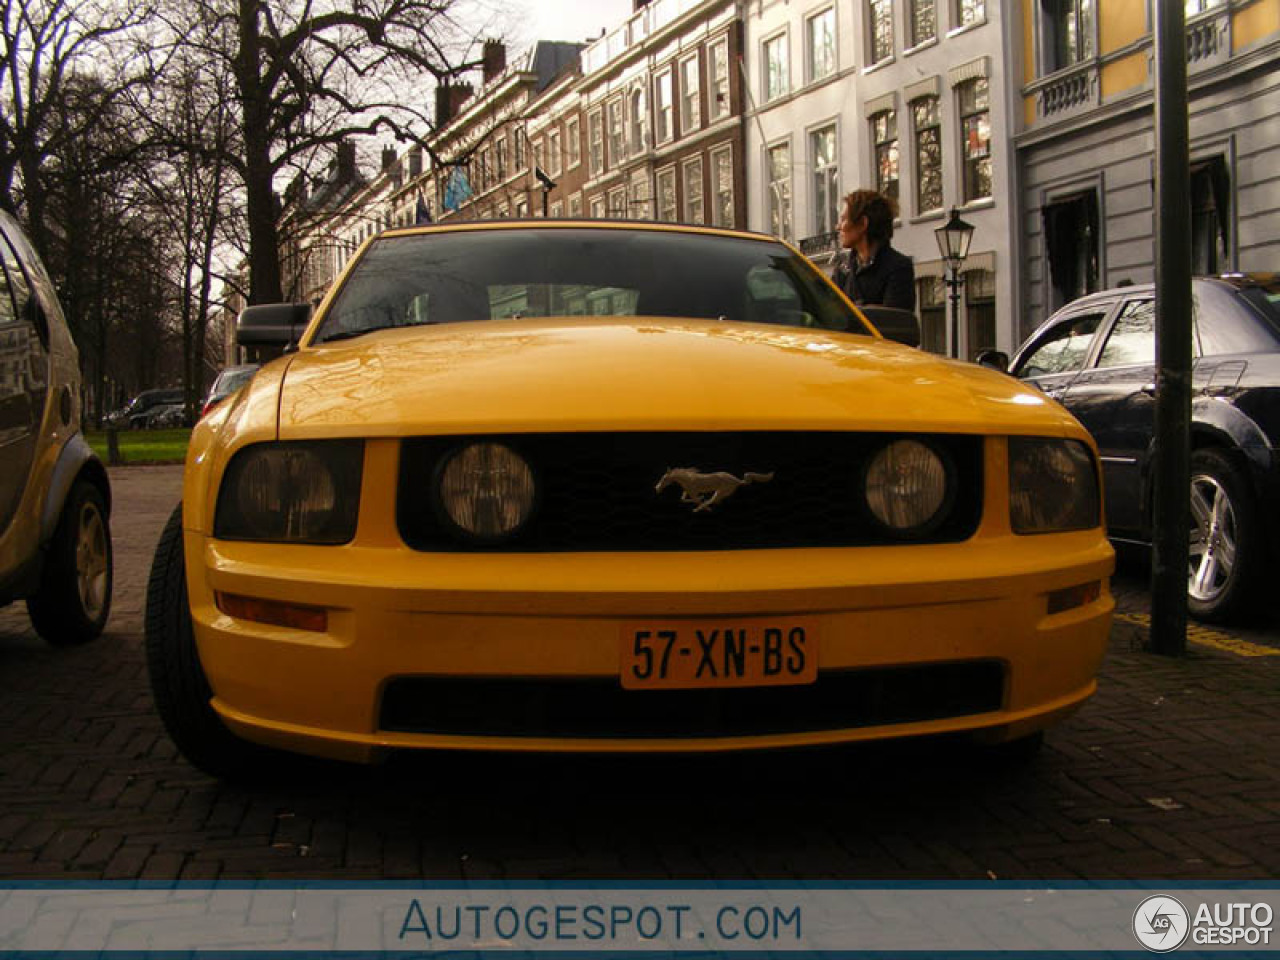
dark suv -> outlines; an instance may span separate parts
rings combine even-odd
[[[1193,280],[1194,337],[1189,608],[1199,619],[1224,621],[1246,612],[1265,593],[1264,574],[1280,540],[1280,274],[1243,274]],[[1090,295],[1061,308],[1026,341],[1010,365],[1012,374],[1035,384],[1067,407],[1093,434],[1103,459],[1108,529],[1114,540],[1150,540],[1155,377],[1155,306],[1153,285],[1121,287]]]
[[[37,633],[51,643],[66,644],[88,640],[100,634],[109,614],[112,584],[112,556],[108,517],[111,499],[107,473],[80,433],[80,378],[77,353],[48,274],[13,218],[0,211],[0,606],[24,598]]]

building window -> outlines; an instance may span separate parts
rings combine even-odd
[[[680,62],[681,134],[686,135],[701,126],[700,107],[701,94],[700,87],[700,75],[698,59],[696,55]]]
[[[608,196],[608,217],[615,219],[627,219],[627,192],[625,187],[618,187],[609,191]]]
[[[547,142],[547,150],[548,174],[554,178],[560,176],[563,171],[562,141],[560,129],[553,129],[548,133]]]
[[[647,148],[647,135],[648,117],[645,91],[643,87],[635,87],[629,95],[629,132],[632,154],[637,155],[644,152]]]
[[[930,96],[914,100],[911,105],[915,140],[916,210],[918,214],[941,209],[943,205],[941,126],[938,98]]]
[[[896,110],[884,110],[871,117],[872,138],[874,143],[876,188],[879,192],[897,201],[899,196],[899,149]]]
[[[527,156],[527,139],[525,130],[521,127],[517,127],[513,135],[514,149],[514,170],[517,172],[523,171],[527,165],[526,154]]]
[[[516,201],[515,212],[515,216],[519,219],[526,219],[529,215],[528,199],[520,199]]]
[[[686,162],[683,169],[684,183],[685,222],[695,224],[701,224],[705,222],[704,202],[704,187],[703,164],[701,157],[696,157]]]
[[[962,141],[963,173],[963,195],[966,202],[992,197],[992,162],[990,146],[990,113],[989,84],[987,78],[977,78],[961,84],[958,88],[958,96]]]
[[[729,64],[727,39],[721,39],[713,44],[710,49],[710,74],[708,111],[710,119],[714,121],[727,114],[730,108]]]
[[[591,198],[590,203],[590,217],[594,219],[603,219],[606,215],[606,201],[604,195],[598,195]]]
[[[836,39],[835,35],[836,23],[834,8],[830,8],[806,20],[806,55],[809,82],[815,82],[833,74],[837,70],[836,55]]]
[[[954,22],[958,28],[981,22],[985,19],[985,0],[955,0]]]
[[[1042,73],[1051,73],[1090,59],[1094,56],[1095,10],[1095,0],[1040,0],[1042,67]]]
[[[996,348],[995,274],[991,271],[978,269],[964,272],[964,286],[966,306],[967,354],[971,361],[983,350]]]
[[[791,221],[791,171],[790,144],[783,143],[769,148],[767,155],[767,174],[768,187],[767,208],[769,212],[769,231],[774,236],[786,240],[792,240]]]
[[[623,117],[623,103],[621,99],[615,99],[607,105],[609,156],[608,160],[611,169],[620,166],[625,160],[627,156],[627,150]]]
[[[784,33],[763,42],[763,60],[765,65],[764,86],[764,100],[767,102],[785,95],[789,90],[789,63],[787,37]]]
[[[628,219],[648,220],[652,218],[651,188],[648,173],[644,170],[639,170],[632,174],[628,186]]]
[[[575,117],[567,121],[565,138],[566,168],[571,170],[579,165],[581,160],[580,149],[580,120]]]
[[[575,193],[569,197],[568,204],[568,216],[571,218],[581,218],[583,212],[582,197],[582,193]]]
[[[549,217],[555,219],[559,219],[563,218],[563,211],[564,209],[562,201],[556,201],[549,204]]]
[[[893,35],[892,4],[891,0],[867,0],[867,8],[870,44],[870,61],[873,65],[893,56]]]
[[[1190,173],[1192,232],[1192,272],[1196,274],[1214,274],[1230,269],[1230,181],[1224,157],[1219,156],[1192,166]]]
[[[1098,209],[1096,193],[1090,190],[1047,205],[1043,210],[1044,232],[1051,290],[1050,306],[1053,310],[1099,288]]]
[[[603,125],[603,118],[600,111],[595,111],[589,115],[589,170],[591,176],[597,176],[602,173],[604,164]]]
[[[732,154],[731,148],[726,148],[712,153],[711,158],[713,181],[713,225],[723,227],[735,227],[734,204],[734,184]]]
[[[1185,5],[1185,16],[1189,17],[1206,11],[1225,4],[1227,0],[1186,0]]]
[[[936,0],[908,0],[908,24],[908,45],[913,48],[936,38],[937,32]]]
[[[658,172],[656,177],[657,189],[657,219],[666,222],[675,222],[678,218],[678,211],[676,189],[676,173],[674,167],[669,167]]]
[[[917,299],[919,306],[921,334],[921,349],[930,352],[941,355],[947,355],[946,303],[943,277],[925,277],[917,280]]]
[[[839,215],[839,185],[836,130],[834,125],[813,132],[810,136],[811,167],[813,171],[812,210],[813,234],[818,235],[835,232]]]
[[[508,143],[506,137],[498,137],[495,143],[495,154],[496,172],[497,176],[500,181],[505,181],[508,175],[507,168]]]
[[[657,75],[655,82],[656,86],[655,105],[656,143],[664,143],[672,139],[674,134],[673,123],[672,76],[669,69]]]

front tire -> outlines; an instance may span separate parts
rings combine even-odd
[[[1191,457],[1190,544],[1188,579],[1188,606],[1190,614],[1200,620],[1211,622],[1228,622],[1243,616],[1252,608],[1264,560],[1260,526],[1255,501],[1245,478],[1234,462],[1221,451],[1213,449],[1196,450]]]
[[[148,585],[145,622],[145,651],[153,697],[167,732],[189,762],[212,776],[227,779],[252,779],[262,775],[274,752],[238,738],[227,729],[211,705],[213,693],[200,662],[191,619],[186,582],[181,503],[169,519],[159,541],[153,561]]]
[[[62,646],[82,644],[100,636],[109,616],[113,581],[112,546],[105,500],[100,490],[87,480],[76,480],[64,504],[45,559],[37,592],[27,599],[28,613],[38,634],[50,644]]]

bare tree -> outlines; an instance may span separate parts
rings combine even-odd
[[[477,64],[458,62],[469,44],[459,17],[468,0],[173,0],[182,6],[171,15],[176,43],[225,62],[234,83],[239,140],[226,159],[243,185],[249,254],[251,304],[282,299],[280,211],[275,194],[278,184],[299,172],[310,176],[339,142],[387,130],[404,139],[423,135],[432,123],[426,95],[406,97],[405,89],[445,80]],[[190,37],[189,26],[194,21],[202,25],[197,38]]]

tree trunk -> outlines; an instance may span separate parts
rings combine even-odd
[[[261,43],[257,0],[238,0],[240,44],[235,66],[236,79],[242,99],[245,161],[246,208],[249,238],[250,304],[281,302],[283,298],[279,254],[277,215],[273,185],[274,170],[271,159],[270,124],[262,83],[259,51]]]

